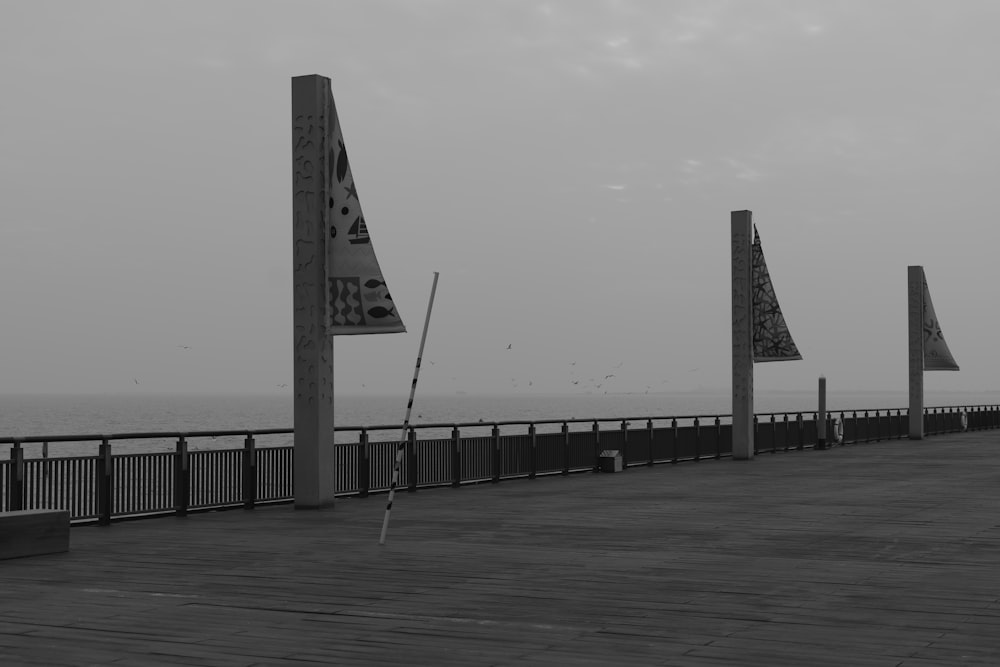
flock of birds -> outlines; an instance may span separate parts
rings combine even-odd
[[[598,373],[593,377],[587,378],[586,382],[576,376],[577,361],[569,362],[570,372],[569,384],[573,387],[578,389],[603,391],[604,395],[608,393],[606,386],[618,376],[613,372],[606,373],[602,376]],[[525,379],[513,377],[509,380],[513,388],[519,388]],[[625,362],[621,361],[609,370],[615,371],[623,367]],[[285,389],[290,385],[285,382],[274,385],[278,388]],[[186,350],[192,349],[190,345],[177,345],[177,349]],[[648,394],[654,385],[646,385],[643,393]],[[525,386],[534,387],[534,379],[528,379]],[[509,342],[504,350],[513,351],[513,344]],[[137,378],[133,378],[134,385],[141,384]],[[660,386],[668,384],[670,380],[659,382]],[[429,365],[435,365],[435,361],[427,360]],[[693,368],[687,372],[694,372],[701,369]],[[360,387],[365,388],[366,386],[363,382]],[[458,377],[451,377],[454,382]]]

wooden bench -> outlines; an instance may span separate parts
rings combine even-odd
[[[22,510],[16,511],[0,512],[0,560],[45,554],[67,552],[69,548],[70,514],[68,510]]]

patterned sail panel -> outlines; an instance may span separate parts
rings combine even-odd
[[[755,362],[782,361],[803,359],[791,336],[780,308],[764,258],[758,232],[754,225],[754,238],[752,246],[751,283],[752,306],[753,357]]]
[[[328,332],[334,335],[388,333],[406,332],[405,328],[385,281],[374,251],[368,226],[364,218],[344,142],[342,129],[331,92],[327,112],[327,144],[329,151],[325,167],[329,196],[327,256],[328,278]]]
[[[923,281],[923,305],[922,314],[924,365],[924,370],[951,370],[958,371],[959,367],[952,354],[942,334],[940,324],[935,312],[929,293],[926,276]]]

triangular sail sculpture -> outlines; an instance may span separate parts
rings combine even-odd
[[[923,278],[922,315],[923,341],[923,364],[924,370],[949,370],[958,371],[959,367],[951,353],[941,331],[940,325],[933,307],[927,284],[926,277]]]
[[[325,170],[329,191],[329,230],[327,246],[328,286],[328,333],[335,335],[393,333],[406,331],[386,284],[373,249],[370,235],[362,211],[344,143],[343,134],[331,92],[328,98],[327,119],[329,152]]]
[[[791,336],[779,305],[763,254],[759,235],[754,225],[754,237],[752,245],[751,278],[753,356],[755,362],[798,360],[803,359]]]

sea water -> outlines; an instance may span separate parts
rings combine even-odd
[[[108,434],[138,432],[184,432],[214,430],[243,430],[291,428],[293,424],[293,399],[292,395],[65,395],[0,395],[0,437],[46,436],[72,434]],[[635,420],[652,417],[729,415],[732,400],[725,390],[658,393],[585,394],[431,395],[416,394],[411,417],[412,425],[576,419],[587,420]],[[389,429],[398,429],[404,419],[407,396],[347,395],[334,397],[336,426],[370,427],[383,425],[383,437],[391,439]],[[830,410],[907,410],[906,391],[829,392],[827,404]],[[816,410],[816,392],[758,392],[755,397],[755,412],[812,412]],[[1000,403],[1000,392],[929,392],[924,401],[927,406],[962,406]],[[192,441],[192,446],[240,446],[243,440],[233,437],[230,442]],[[261,438],[261,446],[291,444],[291,435]],[[357,433],[342,433],[339,441],[356,441]],[[421,431],[421,437],[446,437],[440,432]],[[172,447],[174,440],[164,439],[160,447]],[[0,445],[0,456],[7,456],[8,445]],[[116,443],[116,451],[129,451]]]

